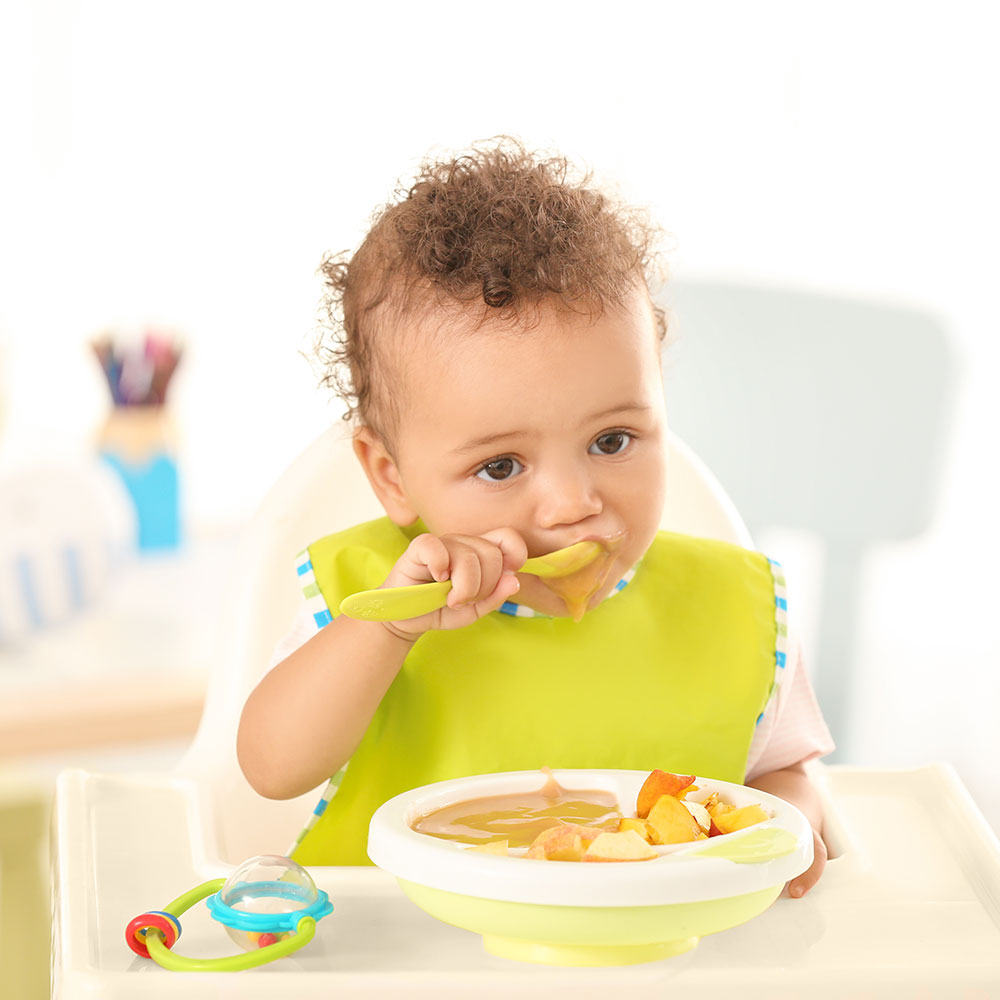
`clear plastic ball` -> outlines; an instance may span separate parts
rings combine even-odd
[[[260,914],[285,914],[304,909],[317,901],[318,891],[309,873],[290,858],[274,855],[266,855],[249,859],[232,873],[219,893],[220,901],[236,911]],[[285,930],[248,931],[226,926],[227,932],[233,941],[245,950],[251,951],[287,937],[293,932]]]

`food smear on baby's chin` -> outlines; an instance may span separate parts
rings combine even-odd
[[[589,608],[591,600],[604,586],[616,563],[615,554],[622,540],[619,538],[602,542],[602,553],[595,559],[575,572],[563,577],[546,578],[542,582],[565,604],[568,614],[576,622],[580,621]]]
[[[560,786],[548,768],[542,768],[547,780],[539,790],[483,797],[452,804],[418,817],[409,825],[417,832],[462,843],[481,844],[503,838],[512,847],[528,847],[544,829],[565,824],[593,827],[599,830],[617,830],[621,816],[616,796],[612,791],[565,789]]]

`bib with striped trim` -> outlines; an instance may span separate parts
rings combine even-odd
[[[784,658],[784,582],[778,569],[764,555],[722,542],[660,531],[627,587],[576,622],[568,618],[522,617],[493,613],[462,629],[427,632],[417,641],[376,711],[348,766],[334,778],[292,856],[302,864],[367,864],[367,826],[373,811],[390,797],[422,784],[480,773],[541,768],[655,768],[741,782],[755,725],[768,701]],[[336,611],[344,595],[379,586],[413,535],[382,518],[323,539],[308,548],[307,590],[315,583],[314,613]]]

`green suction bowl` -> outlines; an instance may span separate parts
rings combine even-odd
[[[784,883],[746,894],[711,900],[648,906],[564,906],[510,902],[469,896],[427,887],[399,878],[400,887],[414,903],[442,922],[481,934],[487,952],[509,959],[562,966],[614,966],[654,961],[678,955],[695,947],[700,937],[742,924],[765,910],[778,896]]]
[[[704,841],[656,846],[656,859],[616,864],[540,861],[510,853],[493,855],[468,850],[464,845],[414,831],[413,819],[442,806],[470,801],[492,794],[514,794],[539,786],[538,772],[505,772],[448,780],[401,793],[376,809],[369,828],[368,853],[372,861],[394,876],[409,899],[437,920],[481,935],[486,951],[503,958],[561,966],[614,966],[661,960],[691,950],[701,937],[745,923],[765,911],[779,895],[785,883],[808,868],[813,858],[812,830],[807,819],[791,805],[768,793],[709,778],[695,777],[703,796],[715,792],[737,807],[759,802],[769,818],[766,822]],[[647,775],[641,771],[564,769],[550,773],[566,789],[603,789],[613,792],[619,803],[633,803]]]

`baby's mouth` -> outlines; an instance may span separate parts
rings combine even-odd
[[[570,617],[576,622],[580,621],[588,609],[593,598],[602,590],[616,564],[616,554],[625,538],[623,534],[609,538],[595,539],[601,546],[600,554],[586,565],[567,576],[548,578],[541,581],[552,593],[562,600]]]

